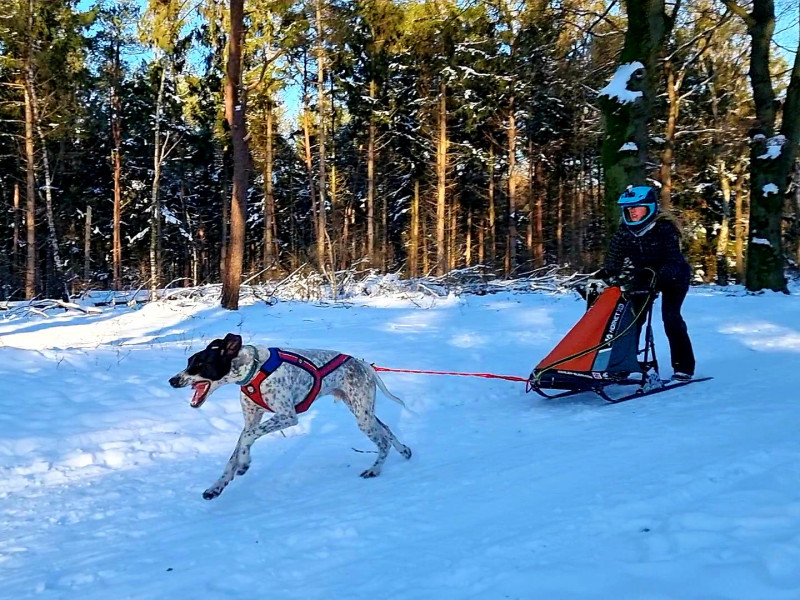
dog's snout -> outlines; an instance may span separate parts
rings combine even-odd
[[[175,375],[169,379],[169,383],[173,388],[177,388],[181,387],[181,379],[182,379],[180,375]]]

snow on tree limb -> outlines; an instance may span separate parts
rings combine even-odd
[[[633,74],[640,69],[644,69],[644,65],[640,62],[636,61],[631,63],[626,63],[619,66],[611,80],[598,94],[600,97],[605,96],[620,103],[634,102],[643,95],[642,91],[633,91],[628,88],[628,84]]]
[[[764,185],[762,189],[764,196],[768,196],[770,194],[779,194],[779,189],[776,184],[772,183],[767,183],[769,184]]]
[[[757,159],[766,160],[773,160],[779,157],[782,151],[782,149],[787,140],[784,135],[776,135],[776,136],[769,138],[766,143],[766,152],[763,154],[757,157]]]

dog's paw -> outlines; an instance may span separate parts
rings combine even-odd
[[[220,486],[214,486],[204,491],[202,495],[205,500],[210,500],[215,498],[221,494],[223,488]]]
[[[403,457],[409,460],[412,456],[412,452],[410,448],[406,446],[404,446],[402,450],[400,452]]]
[[[362,472],[360,475],[363,478],[371,478],[376,477],[379,475],[380,471],[373,468],[371,468]]]

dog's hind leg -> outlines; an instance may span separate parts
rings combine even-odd
[[[399,441],[387,425],[375,416],[375,419],[378,424],[383,430],[385,435],[389,440],[394,448],[406,459],[410,459],[412,455],[412,452],[410,448]]]
[[[369,420],[358,418],[358,427],[375,443],[378,448],[378,457],[373,465],[368,469],[360,473],[361,477],[368,478],[375,477],[380,474],[383,464],[387,458],[391,441],[385,432],[385,427],[373,416]]]

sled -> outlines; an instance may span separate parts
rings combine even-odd
[[[698,382],[707,381],[710,377],[693,379],[686,381],[663,381],[659,374],[652,328],[653,305],[658,293],[654,289],[627,291],[618,286],[607,287],[596,299],[588,298],[589,308],[583,316],[559,343],[532,371],[527,383],[527,390],[549,399],[562,398],[586,392],[593,392],[607,402],[615,404],[636,398],[651,395]],[[639,349],[640,329],[645,326],[644,347]],[[636,385],[635,391],[619,393],[617,388],[624,388]]]

